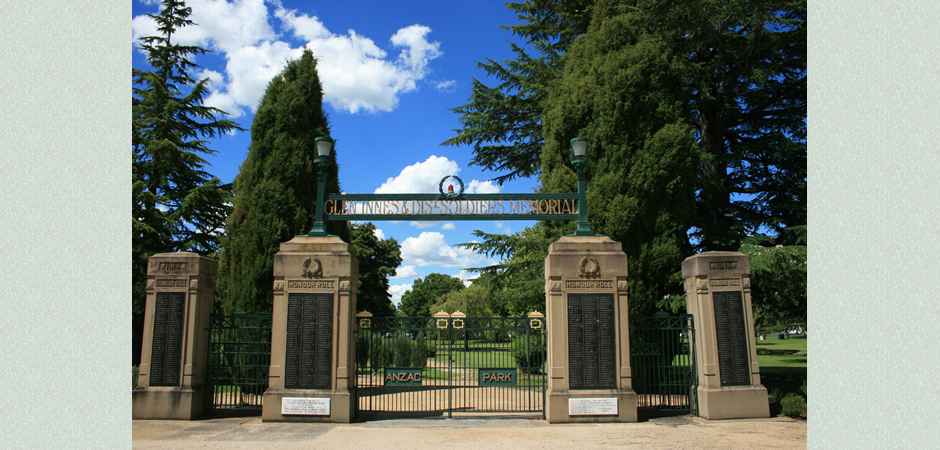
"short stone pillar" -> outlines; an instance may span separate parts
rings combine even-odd
[[[712,251],[695,255],[685,259],[682,266],[688,313],[694,317],[695,337],[695,361],[698,380],[697,396],[698,414],[708,419],[755,418],[770,417],[767,390],[761,384],[756,349],[751,300],[749,259],[742,252]]]
[[[351,422],[355,410],[351,391],[356,373],[354,334],[358,272],[357,260],[349,253],[349,245],[336,236],[318,237],[298,236],[282,244],[274,259],[272,346],[268,388],[263,395],[262,421],[305,422]]]
[[[545,413],[549,423],[578,422],[633,422],[637,420],[637,397],[632,387],[629,340],[629,312],[627,292],[627,258],[620,244],[604,236],[566,236],[551,244],[545,261],[546,293],[546,320],[548,385]]]
[[[216,262],[212,259],[188,252],[155,254],[149,258],[146,289],[146,300],[141,357],[138,374],[138,386],[132,393],[132,415],[134,419],[193,419],[205,416],[210,389],[207,384],[208,332],[210,316],[215,295]]]

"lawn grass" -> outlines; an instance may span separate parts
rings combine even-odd
[[[763,341],[757,341],[758,361],[761,368],[768,367],[800,367],[805,368],[807,360],[807,339],[803,338],[799,338],[779,339],[775,336],[769,336]]]
[[[780,411],[780,400],[787,394],[792,393],[803,395],[802,389],[806,382],[807,372],[806,366],[807,358],[807,339],[801,338],[780,339],[775,336],[767,336],[764,341],[757,341],[758,357],[758,362],[760,366],[761,382],[768,390],[771,411],[771,415],[777,415]]]

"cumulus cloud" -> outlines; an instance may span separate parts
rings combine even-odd
[[[401,284],[390,284],[388,291],[391,296],[391,301],[397,308],[400,303],[403,294],[411,289],[413,283],[405,283]]]
[[[413,265],[402,265],[397,268],[396,272],[392,278],[396,279],[416,277],[418,274]]]
[[[489,264],[490,262],[487,258],[466,248],[449,246],[441,232],[431,232],[422,232],[417,236],[408,237],[401,244],[401,251],[403,264],[419,267],[431,266],[442,267],[456,267],[463,268]]]
[[[274,32],[268,7],[263,0],[189,0],[186,4],[192,8],[192,19],[196,25],[182,28],[175,36],[175,41],[182,44],[198,45],[222,52],[225,56],[227,85],[214,87],[209,97],[210,104],[237,116],[242,114],[244,108],[255,109],[268,83],[284,66],[287,61],[299,57],[304,48],[310,48],[318,60],[318,70],[325,101],[337,109],[349,112],[386,112],[396,109],[400,95],[417,89],[417,83],[425,78],[430,62],[442,54],[440,43],[429,39],[430,28],[421,24],[410,25],[397,30],[389,39],[390,46],[398,51],[397,56],[390,56],[371,39],[349,30],[344,34],[337,34],[330,31],[320,18],[284,8],[279,1],[272,2],[273,16],[285,32],[304,43],[299,48],[286,43],[283,35]],[[156,25],[146,14],[132,18],[133,39],[138,42],[140,37],[157,34]]]
[[[444,230],[454,230],[455,228],[455,224],[450,222],[446,222],[448,223],[445,223],[440,227]]]
[[[398,175],[387,178],[385,182],[375,189],[374,193],[438,193],[441,179],[448,175],[457,175],[460,171],[458,164],[454,161],[442,156],[431,155],[426,160],[409,165],[402,169]],[[472,179],[465,185],[465,193],[500,193],[500,188],[494,182]]]
[[[499,188],[496,184],[491,181],[480,181],[475,179],[470,181],[466,188],[466,193],[478,193],[483,194],[492,193],[496,193],[501,192]]]
[[[383,230],[377,227],[373,229],[373,233],[377,239],[382,240],[386,239],[385,238],[385,234]]]
[[[428,228],[434,226],[436,222],[430,221],[411,221],[410,224],[411,225],[420,229]]]

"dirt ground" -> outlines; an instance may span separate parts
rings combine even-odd
[[[189,449],[202,448],[353,449],[410,450],[433,449],[500,449],[513,450],[536,449],[655,448],[806,448],[806,422],[783,418],[709,421],[695,417],[681,416],[627,424],[576,424],[550,425],[540,419],[512,418],[470,418],[389,420],[350,424],[336,424],[262,423],[260,418],[232,418],[195,421],[133,421],[133,448],[147,449],[158,448]]]

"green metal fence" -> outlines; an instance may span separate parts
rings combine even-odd
[[[477,318],[383,317],[360,320],[356,338],[357,352],[356,406],[359,418],[377,418],[447,416],[463,413],[515,413],[543,415],[546,380],[544,323],[542,318]]]
[[[641,319],[630,325],[630,335],[631,360],[633,387],[638,396],[638,406],[641,417],[696,413],[695,392],[697,386],[694,363],[694,327],[691,315],[670,316],[660,313],[651,318]]]
[[[261,415],[262,396],[268,384],[268,373],[270,362],[272,313],[267,311],[262,313],[234,313],[226,315],[217,314],[212,316],[210,323],[208,362],[208,383],[210,387],[210,412],[214,415]]]

